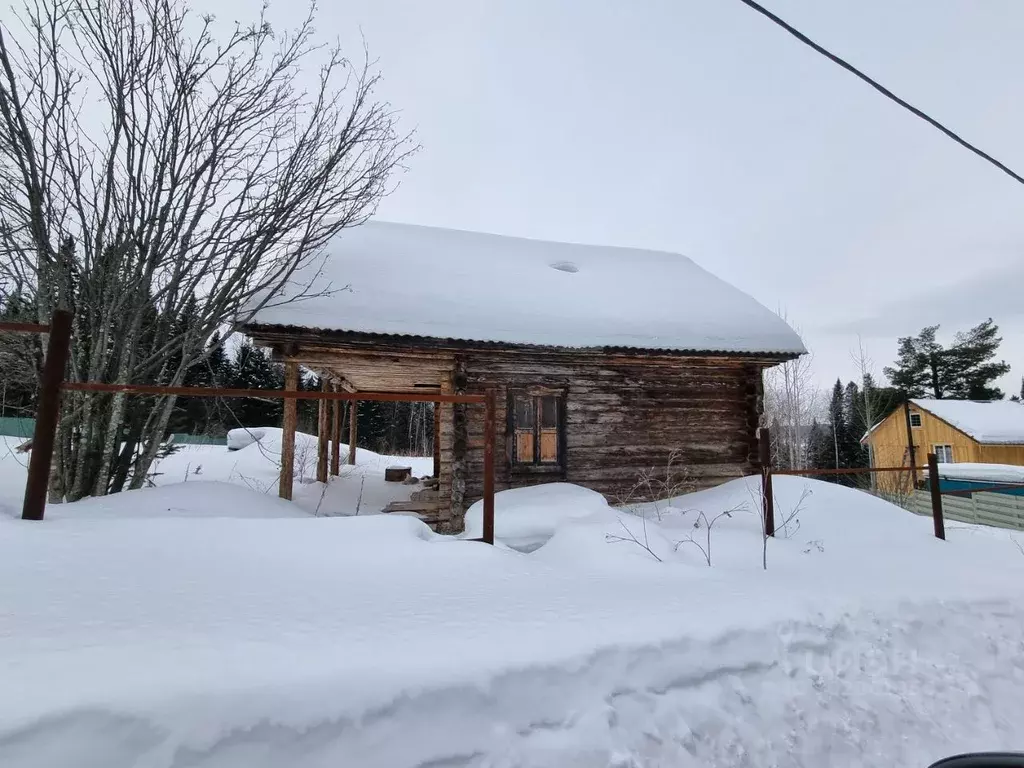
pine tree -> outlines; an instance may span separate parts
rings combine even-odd
[[[927,326],[915,337],[899,338],[897,361],[883,370],[895,387],[909,397],[923,397],[988,400],[1003,398],[1003,392],[991,383],[1009,371],[1009,365],[1002,361],[994,361],[1001,339],[998,335],[998,328],[990,318],[966,332],[957,333],[951,346],[947,350],[935,340],[938,326]]]
[[[272,362],[265,352],[248,341],[244,341],[236,350],[230,372],[232,388],[253,389],[281,389],[284,385],[284,376],[283,367]],[[271,426],[280,424],[283,413],[283,401],[276,399],[241,398],[229,404],[230,411],[226,428]]]
[[[842,460],[847,467],[858,467],[867,466],[867,452],[860,442],[860,438],[867,432],[871,425],[867,424],[865,419],[864,398],[871,393],[861,392],[855,381],[851,381],[846,386],[844,392],[844,416],[846,424],[845,436],[846,440],[840,447],[842,454]]]
[[[844,387],[838,378],[833,388],[828,410],[830,435],[832,443],[827,467],[837,469],[845,467],[844,457],[845,451],[841,450],[847,441],[847,428],[844,409]]]
[[[898,356],[895,365],[882,369],[894,386],[909,397],[922,398],[931,396],[941,400],[945,391],[946,363],[944,351],[935,339],[939,326],[927,326],[915,337],[903,337],[898,340]]]
[[[834,461],[832,453],[833,440],[829,430],[821,425],[815,418],[807,435],[806,462],[808,467],[816,469],[834,468]]]
[[[996,400],[1004,398],[1004,394],[1000,388],[991,386],[992,382],[1009,372],[1010,366],[1003,361],[993,362],[1002,339],[998,335],[998,327],[990,318],[968,331],[957,333],[952,346],[948,351],[948,367],[950,371],[950,396],[959,399],[984,400]]]

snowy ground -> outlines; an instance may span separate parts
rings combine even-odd
[[[764,550],[756,510],[757,482],[740,481],[643,509],[643,517],[609,509],[589,492],[562,485],[498,494],[497,531],[509,548],[439,537],[408,516],[294,517],[295,506],[238,485],[186,483],[82,503],[38,525],[0,517],[0,766],[194,767],[361,766],[923,766],[945,754],[972,749],[1024,748],[1024,554],[1006,532],[951,524],[946,543],[931,537],[930,522],[855,490],[782,476],[776,479],[777,509],[786,526]],[[201,505],[223,512],[216,518],[192,516]],[[708,567],[706,520],[714,520]]]
[[[346,465],[348,445],[341,445],[342,464],[340,474],[325,485],[316,481],[317,438],[299,432],[296,436],[293,495],[294,502],[305,512],[323,516],[379,513],[389,502],[407,499],[423,486],[384,482],[384,469],[391,465],[410,466],[414,477],[422,477],[433,473],[433,463],[430,457],[387,456],[363,449],[357,450],[355,467]],[[250,431],[258,440],[238,441],[248,443],[239,450],[228,450],[226,446],[183,445],[174,453],[155,464],[151,481],[158,487],[214,482],[238,485],[264,495],[277,496],[281,448],[281,428],[265,427]],[[14,449],[25,440],[0,436],[0,514],[20,515],[28,458],[26,454],[17,454]],[[47,514],[74,515],[79,505],[70,505],[64,510],[59,510],[59,505],[50,505]],[[211,512],[223,513],[224,505],[209,504],[202,508]]]

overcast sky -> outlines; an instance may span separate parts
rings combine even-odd
[[[681,252],[773,308],[781,309],[804,332],[821,384],[856,375],[850,355],[860,333],[879,370],[895,356],[895,338],[939,322],[948,334],[993,316],[1006,338],[1001,352],[1014,369],[1002,384],[1009,394],[1019,390],[1024,361],[1024,188],[804,46],[736,0],[337,0],[321,3],[319,33],[356,45],[361,32],[385,77],[381,93],[399,109],[423,146],[395,194],[383,203],[379,215],[391,220],[566,241],[645,247]],[[1024,172],[1024,45],[1024,3],[1019,0],[764,0],[771,9],[1020,172]],[[209,0],[220,16],[252,17],[260,0]],[[276,1],[270,11],[276,25],[294,17],[298,4]]]

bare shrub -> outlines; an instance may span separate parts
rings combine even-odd
[[[693,526],[694,530],[701,530],[703,523],[704,539],[703,543],[691,535],[682,540],[675,543],[675,552],[683,545],[688,543],[697,547],[703,555],[709,567],[712,566],[712,531],[715,524],[723,517],[731,518],[733,514],[746,508],[746,503],[742,503],[734,507],[709,517],[703,511],[699,511]]]

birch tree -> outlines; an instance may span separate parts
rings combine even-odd
[[[41,322],[59,305],[74,311],[74,338],[69,375],[74,380],[180,385],[190,367],[201,363],[216,329],[246,321],[241,309],[258,310],[279,287],[303,274],[308,294],[326,243],[342,230],[369,217],[412,149],[389,105],[374,98],[377,73],[365,54],[354,64],[336,47],[319,45],[314,35],[315,7],[290,31],[273,30],[264,15],[221,32],[213,17],[196,15],[178,0],[27,0],[12,23],[0,25],[0,284],[31,299]],[[66,398],[51,481],[52,501],[140,487],[159,448],[175,399],[75,394]]]
[[[772,436],[774,459],[790,468],[798,469],[806,467],[806,450],[809,425],[821,409],[822,399],[814,381],[812,369],[813,355],[808,353],[766,370],[764,385],[764,395],[765,405],[763,423],[767,426],[775,426],[775,432]]]

